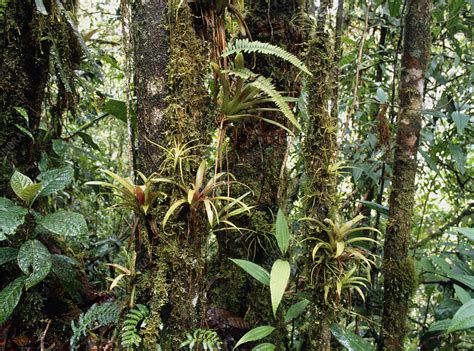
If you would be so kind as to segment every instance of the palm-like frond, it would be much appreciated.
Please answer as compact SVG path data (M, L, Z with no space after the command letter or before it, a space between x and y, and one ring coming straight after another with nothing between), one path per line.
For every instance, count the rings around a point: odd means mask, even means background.
M258 53L275 56L284 60L290 63L304 72L309 75L312 75L306 65L294 55L288 52L282 48L268 43L264 43L257 41L250 41L247 39L236 39L234 43L226 49L224 51L222 54L223 58L233 54L242 52L249 53Z

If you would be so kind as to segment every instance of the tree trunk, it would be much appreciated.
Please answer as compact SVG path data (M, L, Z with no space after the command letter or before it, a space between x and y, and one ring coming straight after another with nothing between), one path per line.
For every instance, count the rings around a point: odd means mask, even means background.
M9 190L9 178L15 168L34 178L38 175L37 162L40 147L20 128L28 130L35 137L39 127L45 87L49 72L49 59L50 45L48 40L41 40L46 33L44 29L49 20L48 16L37 13L34 1L10 1L1 24L4 30L0 32L1 38L0 49L0 74L2 81L0 85L0 110L2 114L0 121L0 158L2 169L0 179L0 191L2 195L11 194ZM29 118L27 122L14 108L24 108L27 112Z
M431 36L430 26L431 18L431 1L425 0L408 0L407 5L407 12L405 20L404 46L402 58L402 69L400 87L400 107L397 124L398 126L391 193L389 200L389 213L384 250L383 272L384 278L384 307L382 325L383 339L379 349L388 350L403 350L404 339L406 332L405 323L407 315L409 299L415 288L416 273L412 259L408 255L414 200L418 145L421 126L421 111L422 105L425 73L430 54Z
M308 79L307 87L308 91L308 100L307 104L308 118L307 134L303 146L303 154L306 176L307 180L303 190L306 197L305 206L306 216L314 218L322 222L325 218L333 218L335 213L337 173L330 171L330 166L336 164L337 143L336 139L337 121L337 114L330 114L330 103L336 93L334 77L336 70L332 41L326 29L327 14L333 2L323 0L318 13L318 21L308 45L307 64L313 76ZM303 329L307 349L316 350L326 350L330 349L331 334L329 328L334 317L331 309L324 299L324 289L325 279L321 277L311 277L313 261L308 253L304 267L307 282L314 281L311 315Z
M251 216L244 218L236 224L241 227L253 230L259 235L265 235L273 242L273 217L285 201L283 180L285 157L287 150L287 133L282 129L264 122L244 121L229 134L233 148L229 154L230 168L237 180L250 187L254 193L252 198L248 197L245 201L253 207ZM219 245L218 256L212 267L215 277L210 296L211 303L218 307L227 309L243 317L251 323L253 327L263 324L274 324L268 290L231 262L229 258L249 259L269 269L278 254L271 245L262 238L262 246L248 237L250 232L245 231L241 234L234 232L217 234ZM261 0L249 2L245 19L253 39L279 46L296 55L300 54L305 35L301 21L304 21L301 1L271 1ZM300 88L295 68L274 57L258 55L256 67L251 69L267 77L271 77L278 90L291 92L295 96L299 95ZM265 116L285 124L279 113L272 113ZM278 344L284 336L274 336L273 342ZM247 66L251 66L253 57L248 55ZM243 188L242 193L249 190Z
M178 143L209 144L212 127L212 108L205 83L208 72L208 54L205 50L207 45L195 32L194 17L188 4L175 0L143 0L134 2L132 13L132 33L134 45L135 91L137 98L137 159L138 169L148 175L160 171L160 164L163 151L149 141L168 147ZM201 250L207 238L207 229L201 221L190 229L188 219L189 211L183 210L169 226L167 236L160 230L159 237L151 238L153 256L141 260L139 267L143 273L138 282L138 299L149 306L152 317L146 328L144 344L147 349L155 348L158 342L163 349L176 349L185 337L184 333L200 327L204 320L205 308L203 298L205 286L203 282L204 260ZM172 202L158 207L152 218L160 228L162 219ZM190 169L185 176L185 183L194 181L195 169ZM205 148L194 149L198 157L204 156ZM200 162L191 163L192 168ZM165 174L172 177L177 175Z

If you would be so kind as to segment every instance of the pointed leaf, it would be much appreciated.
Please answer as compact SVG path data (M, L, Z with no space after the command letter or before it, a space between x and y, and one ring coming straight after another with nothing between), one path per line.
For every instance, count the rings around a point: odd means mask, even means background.
M7 236L12 234L16 231L17 227L23 224L25 215L28 213L28 209L15 205L10 199L0 197L0 241L5 240Z
M275 328L270 326L261 326L253 329L246 333L236 344L233 349L233 350L237 349L237 347L245 343L255 341L261 340L269 335L273 332Z
M466 290L459 286L455 284L453 286L457 296L461 302L462 303L464 304L468 302L472 298L470 294Z
M273 313L276 317L276 313L285 291L289 280L290 274L290 264L286 261L278 259L274 263L270 275L270 288L271 298Z
M61 210L59 211L45 216L38 221L38 225L39 224L52 233L59 235L70 236L77 236L86 235L88 232L87 224L83 216L78 213Z
M276 350L276 346L274 344L268 343L263 343L256 346L251 350L254 351L272 351Z
M452 332L466 329L474 327L474 299L470 299L467 303L463 304L455 314L452 319L451 323L447 331L448 333Z
M365 339L338 325L333 323L330 328L331 332L335 338L339 341L339 343L350 351L368 351L375 350L374 346L373 346Z
M25 281L25 288L28 289L41 281L49 274L52 263L51 255L46 247L38 240L30 240L21 245L18 255L18 264L21 270L28 276Z
M276 235L277 243L283 255L287 252L289 245L290 238L290 234L288 224L285 216L281 210L282 209L279 209L277 214L276 225Z
M0 327L4 323L11 314L17 305L19 301L21 296L25 278L23 277L19 277L14 281L6 286L0 293Z
M270 285L270 274L265 269L258 265L252 262L244 260L238 259L229 259L243 269L249 274L260 282L264 284L265 285Z
M285 323L289 323L291 321L295 318L302 314L308 305L310 301L306 299L303 300L292 305L288 310L285 316Z
M47 196L57 191L62 190L71 183L72 179L73 181L74 172L73 168L69 167L63 168L50 170L43 173L37 178L41 180L43 185L40 192L39 191L38 197Z

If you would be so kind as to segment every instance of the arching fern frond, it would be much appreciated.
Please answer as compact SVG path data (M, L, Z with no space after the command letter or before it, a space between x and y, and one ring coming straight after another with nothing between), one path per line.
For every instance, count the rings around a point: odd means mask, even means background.
M118 303L111 302L104 302L106 303L92 305L87 312L80 314L77 324L73 321L71 322L71 326L73 334L70 340L70 344L71 350L76 350L81 337L85 336L88 331L94 328L113 324L117 323L121 309Z
M249 85L257 89L269 97L272 101L289 121L297 128L301 131L301 127L300 125L288 104L285 97L284 97L278 92L273 84L270 79L264 77L253 72L248 69L243 68L238 70L227 70L223 72L240 78L248 82Z
M247 39L236 39L234 44L228 47L222 54L223 58L233 54L241 52L250 53L259 53L268 55L272 55L280 58L290 63L304 72L309 75L312 75L306 65L294 55L288 52L282 48L268 43L264 43L257 41L250 41Z
M137 304L135 307L128 312L125 318L121 334L121 344L125 349L130 350L134 350L135 348L140 346L142 339L139 332L142 327L146 325L146 320L149 315L149 311L147 307L141 304Z

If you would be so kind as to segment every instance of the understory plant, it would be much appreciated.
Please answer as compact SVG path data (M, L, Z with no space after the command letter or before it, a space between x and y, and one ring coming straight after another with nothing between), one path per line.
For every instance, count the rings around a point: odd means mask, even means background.
M78 237L85 236L88 231L86 221L80 213L61 210L47 214L43 214L35 210L35 200L57 193L62 190L72 182L74 170L69 167L46 170L39 175L36 182L16 170L9 181L12 189L17 196L19 204L7 198L0 197L0 242L7 242L5 246L0 247L0 265L16 262L22 274L4 288L0 293L0 326L10 316L19 302L22 294L44 280L52 271L64 285L74 280L75 271L74 266L78 263L72 258L59 254L51 254L44 242L50 235L57 238Z

